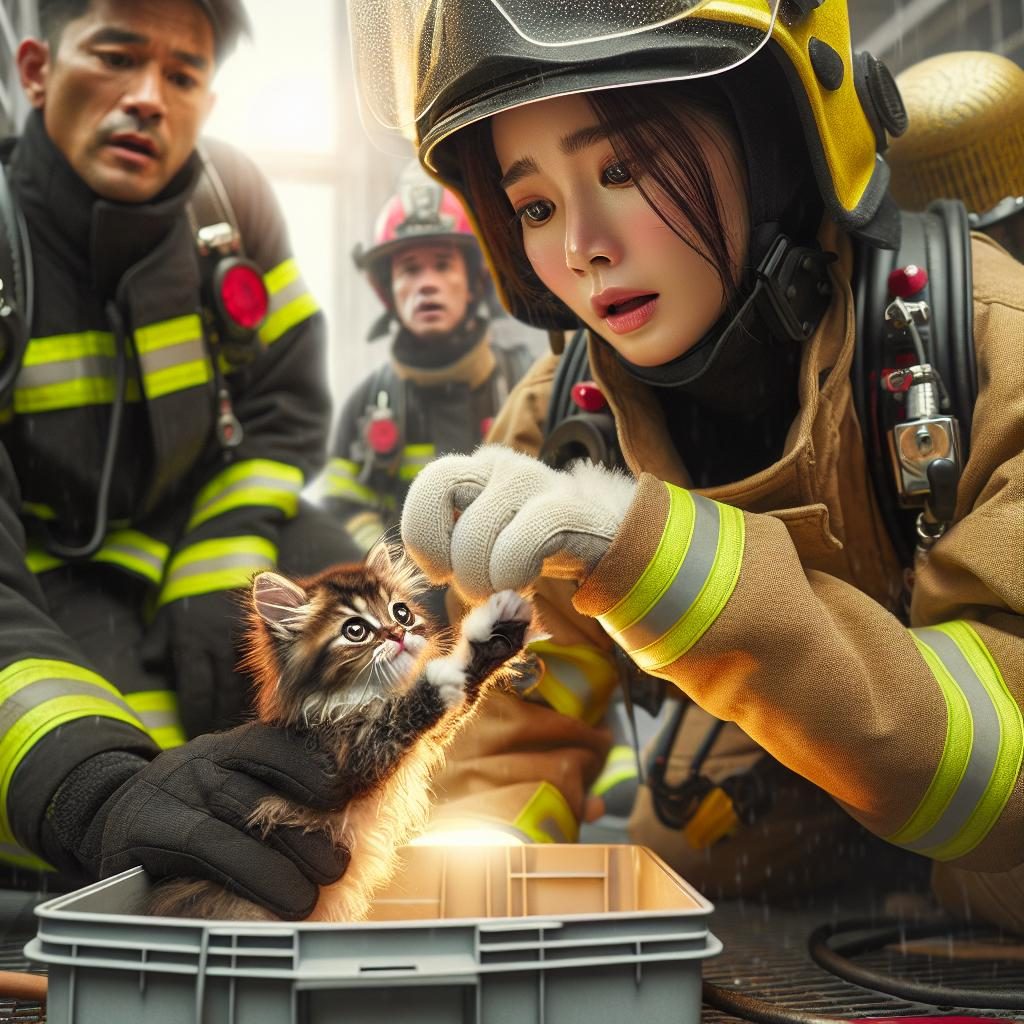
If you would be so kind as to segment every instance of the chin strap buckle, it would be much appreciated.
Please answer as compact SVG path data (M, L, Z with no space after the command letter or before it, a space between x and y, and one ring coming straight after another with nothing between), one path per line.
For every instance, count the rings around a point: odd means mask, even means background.
M757 281L751 298L774 337L784 340L801 343L811 336L827 310L831 300L833 287L828 267L838 258L834 253L824 252L816 247L796 245L785 236L780 234L757 270Z

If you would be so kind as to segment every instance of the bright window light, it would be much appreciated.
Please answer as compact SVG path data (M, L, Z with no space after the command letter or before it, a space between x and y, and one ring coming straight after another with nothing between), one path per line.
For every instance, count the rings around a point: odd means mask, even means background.
M495 828L480 827L480 828L455 829L449 830L442 829L429 831L412 840L408 845L419 846L462 846L466 847L477 846L520 846L524 845L520 838L506 831Z

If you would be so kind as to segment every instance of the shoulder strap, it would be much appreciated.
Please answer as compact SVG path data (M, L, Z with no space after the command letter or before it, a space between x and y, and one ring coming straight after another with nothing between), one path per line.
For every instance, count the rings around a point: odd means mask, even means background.
M188 213L194 236L202 256L210 249L226 243L220 240L229 238L238 255L245 255L244 240L228 192L216 167L205 150L199 145L197 152L201 162L201 172L187 206Z
M545 432L548 437L559 424L571 414L573 409L571 394L574 385L588 378L590 371L587 347L587 337L584 329L577 330L562 352L556 371L549 403Z
M0 409L8 405L28 343L34 303L34 284L31 251L27 225L10 189L4 164L0 162L0 232L3 236L0 246Z
M902 235L899 251L883 250L864 245L859 248L854 286L857 329L853 374L854 399L865 442L872 479L889 534L905 564L912 564L914 516L900 506L891 470L886 437L893 424L893 403L882 400L881 373L895 367L893 349L884 314L891 301L887 279L894 269L912 264L927 269L928 283L915 300L928 303L929 321L918 327L944 388L942 412L958 419L964 461L969 450L971 421L977 393L977 376L973 332L972 270L969 224L964 204L954 200L937 200L924 212L901 211Z

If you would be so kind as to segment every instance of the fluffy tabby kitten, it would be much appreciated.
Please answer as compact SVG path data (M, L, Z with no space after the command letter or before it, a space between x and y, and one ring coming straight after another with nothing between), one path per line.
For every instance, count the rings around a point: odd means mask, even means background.
M258 574L252 583L246 666L258 686L258 718L269 723L293 726L314 733L322 749L334 751L339 771L351 781L350 801L336 812L314 812L276 796L262 801L249 823L265 831L279 825L328 829L335 843L349 848L352 858L343 878L323 888L310 921L359 920L367 914L374 890L389 878L395 867L396 847L424 828L429 810L430 778L443 761L443 748L472 713L483 690L523 647L531 617L531 606L514 592L499 592L464 618L455 648L446 654L414 600L425 584L412 562L380 545L363 564L336 566L306 580L291 581L270 571ZM151 914L226 919L273 920L272 913L210 881L174 878L154 885L147 908Z

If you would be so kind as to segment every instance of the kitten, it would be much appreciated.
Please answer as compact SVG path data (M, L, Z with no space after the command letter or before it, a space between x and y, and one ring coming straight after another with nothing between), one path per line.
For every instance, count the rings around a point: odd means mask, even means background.
M496 594L464 618L455 648L446 654L415 600L426 584L412 563L380 544L363 564L335 566L310 579L291 581L270 571L258 574L252 583L246 667L256 680L259 719L311 732L322 749L334 751L340 773L351 781L349 801L336 812L315 812L277 796L260 802L249 823L264 832L282 824L329 831L335 844L351 850L350 865L340 881L324 887L309 921L361 920L368 912L373 892L394 874L397 847L424 828L429 814L430 778L443 762L443 749L472 714L484 689L523 648L531 618L530 604L511 591ZM174 878L155 884L146 907L150 914L225 919L274 920L274 914L210 881Z

